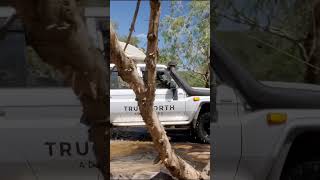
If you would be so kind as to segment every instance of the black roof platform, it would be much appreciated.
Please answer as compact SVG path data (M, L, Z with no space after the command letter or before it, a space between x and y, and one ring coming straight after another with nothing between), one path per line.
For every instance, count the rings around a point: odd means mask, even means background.
M320 109L320 91L303 89L288 88L276 87L267 86L258 81L246 70L223 48L217 41L215 37L211 37L213 38L210 51L213 56L213 68L218 77L225 83L240 92L252 109L279 108L287 108L292 109L297 108Z

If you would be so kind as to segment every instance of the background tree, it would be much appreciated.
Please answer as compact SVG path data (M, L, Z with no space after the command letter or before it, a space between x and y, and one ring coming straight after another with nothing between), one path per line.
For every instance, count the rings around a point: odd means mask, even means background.
M246 25L251 33L250 34L250 38L255 40L256 44L258 41L260 48L269 49L273 49L273 51L277 51L278 64L289 64L286 62L281 62L281 59L288 59L299 65L299 68L291 63L287 69L294 68L301 74L304 82L313 83L319 83L319 66L320 62L319 53L320 47L319 47L320 15L319 0L286 0L280 1L266 0L258 1L248 0L237 4L233 1L226 0L218 2L218 14L221 18L225 18L235 23ZM279 54L285 55L280 58Z
M165 64L170 61L173 60L180 64L181 68L192 72L193 77L197 77L197 82L201 82L202 86L209 87L210 74L209 69L210 56L209 52L210 46L210 1L198 1L194 0L187 3L189 4L185 7L181 1L172 1L170 8L170 15L164 17L161 23L160 30L164 40L164 48L160 52L160 62ZM189 77L191 76L188 72L183 75ZM191 82L192 86L193 82Z

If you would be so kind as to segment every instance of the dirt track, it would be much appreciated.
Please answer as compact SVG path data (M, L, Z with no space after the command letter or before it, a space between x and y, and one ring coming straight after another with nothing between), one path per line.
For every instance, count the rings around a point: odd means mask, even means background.
M164 168L162 164L157 162L157 153L154 148L149 135L144 128L114 128L112 133L111 148L111 171L113 175L113 179L169 179L169 177L164 177L168 171ZM178 155L194 166L197 170L202 170L209 161L210 155L210 145L194 143L192 139L188 135L188 131L166 131L171 140L173 147Z

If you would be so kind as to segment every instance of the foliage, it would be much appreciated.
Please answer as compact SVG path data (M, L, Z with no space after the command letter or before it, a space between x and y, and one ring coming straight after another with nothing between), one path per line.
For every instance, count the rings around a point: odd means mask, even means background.
M186 81L187 81L190 86L195 87L203 87L205 83L205 79L199 74L196 74L192 72L188 71L178 71L179 76L185 80Z
M160 55L159 62L165 64L168 62L173 60L179 63L182 68L197 73L204 74L201 78L206 79L200 82L205 82L208 80L205 75L208 69L208 64L210 59L209 55L210 43L210 1L195 1L188 2L186 6L180 1L172 1L170 8L170 15L165 16L161 22L160 27L160 31L164 41L164 48L160 50ZM205 84L200 85L204 86Z
M304 81L303 76L307 65L303 63L309 61L303 56L302 52L306 50L303 44L310 30L311 22L312 0L284 0L280 1L268 0L247 0L240 3L230 0L224 0L217 3L218 8L216 9L218 17L218 22L220 26L227 24L233 28L232 32L226 32L229 30L221 30L218 38L225 43L228 49L232 51L232 54L238 57L241 61L258 79L269 80L294 81ZM231 44L230 37L234 38Z
M232 0L222 0L218 5L218 14L221 20L221 15L226 15L234 20L235 23L240 23L245 25L252 30L267 31L271 31L272 29L276 29L280 31L279 33L285 33L282 35L293 37L297 39L303 38L306 34L310 25L310 18L312 7L312 0L284 0L280 1L268 0L245 0L240 3L236 3ZM245 20L241 22L239 20Z
M248 70L257 80L272 81L301 82L303 81L304 66L291 57L277 51L274 48L282 48L284 47L293 54L298 54L294 46L291 45L285 40L280 41L279 38L270 36L269 34L257 31L235 32L225 32L221 31L216 33L218 42L223 42L222 44L235 60L239 61L244 68ZM259 42L250 37L255 37L271 43L278 42L278 44L273 48Z

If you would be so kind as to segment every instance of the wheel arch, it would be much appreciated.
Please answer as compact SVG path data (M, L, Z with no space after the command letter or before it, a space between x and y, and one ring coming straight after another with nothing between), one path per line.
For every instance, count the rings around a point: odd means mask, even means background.
M280 179L282 173L285 169L287 167L291 164L298 162L304 159L303 155L304 156L306 152L309 148L307 147L303 147L303 144L307 144L308 147L312 146L313 145L308 143L315 143L317 138L313 138L317 135L316 137L320 137L320 126L316 126L316 127L309 125L311 126L296 127L291 129L287 134L284 141L283 142L280 149L278 151L277 155L274 159L274 162L268 175L267 179L271 180L276 179ZM318 148L314 151L320 150L320 146L318 146ZM307 154L310 155L312 154Z
M204 113L205 112L210 112L210 101L203 101L205 102L201 102L194 117L193 116L192 126L194 127L196 123L196 121L200 114Z

